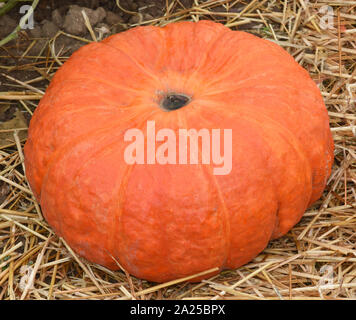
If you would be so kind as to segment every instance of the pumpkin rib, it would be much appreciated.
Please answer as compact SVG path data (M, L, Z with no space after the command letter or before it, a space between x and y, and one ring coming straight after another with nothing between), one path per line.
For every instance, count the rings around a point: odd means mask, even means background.
M219 83L225 82L232 74L236 73L237 69L242 67L238 64L234 65L230 61L239 60L239 55L241 55L241 52L235 52L233 55L229 56L229 60L224 62L227 64L232 65L236 68L230 68L225 71L228 73L224 73L220 75L216 74L211 81L207 82L206 86L210 88ZM254 36L250 35L251 37L234 40L235 41L239 43L244 42L249 42L253 41L254 42L259 41L260 46L261 45L266 43L263 43L269 41L267 40L261 39ZM277 59L279 59L283 56L281 54L277 52L273 52L273 56ZM238 31L238 32L243 34L244 35L247 33L240 31ZM231 33L227 33L223 36L230 35L231 35ZM270 57L272 56L271 52L269 52ZM223 39L221 37L220 40L222 42ZM234 35L232 35L236 37L238 36ZM262 40L262 42L260 41L258 40Z
M122 205L129 176L130 176L131 172L136 165L136 163L130 165L126 163L126 166L123 178L122 179L116 192L118 201L117 200L118 207L114 211L117 213L113 215L113 219L111 233L109 236L110 241L109 242L109 247L113 253L115 250L115 234L122 234L122 219L121 217L123 212L122 209ZM147 125L147 120L156 114L161 110L155 110L148 114L141 122L138 126L138 129L142 131ZM120 255L120 249L117 248L118 256ZM119 248L122 246L119 241L118 246Z
M123 177L118 186L118 190L114 193L118 195L117 202L118 205L113 216L112 229L108 236L109 240L108 248L110 253L115 257L121 258L121 261L125 261L125 259L122 259L121 249L124 244L123 237L121 237L121 241L115 242L115 238L116 234L123 235L122 218L123 212L122 208L122 204L125 194L125 189L127 186L132 171L136 165L136 163L131 165L126 164L124 171Z
M198 195L195 205L200 201L205 210L196 209L196 211L189 208L189 199L186 195L185 201L179 200L182 206L170 205L166 198L171 199L174 195L170 186L183 180L179 174L181 166L163 166L137 165L131 175L124 207L123 224L124 228L123 234L127 241L124 254L128 258L124 260L124 267L130 270L131 274L137 277L143 277L151 281L160 282L167 281L173 277L182 277L188 275L190 269L190 274L208 269L210 265L209 261L213 261L214 266L220 266L223 260L221 248L225 247L224 231L221 227L222 211L220 207L216 212L211 212L212 203L218 203L215 196L211 196L209 203L201 201ZM200 188L204 183L204 190L214 191L210 180L208 187L199 170L190 168L191 175L189 180L182 181L190 189L199 188L196 182L201 181ZM156 203L146 206L146 199L156 198ZM161 182L158 177L159 172L166 174L169 178L164 177ZM133 184L139 178L143 179L136 189ZM209 245L211 252L204 247L200 247L205 243ZM199 262L193 259L198 255L201 257ZM148 179L151 175L153 180L151 185ZM209 233L206 229L218 231ZM202 198L208 198L205 193ZM211 222L215 220L216 224Z
M258 86L253 86L249 87L243 87L235 88L231 90L227 90L223 92L216 92L213 94L206 95L212 98L216 95L218 99L218 95L223 94L230 93L234 93L238 94L241 93L245 96L247 96L245 92L249 89L258 89ZM299 110L307 113L311 115L315 115L315 113L320 113L320 110L311 110L302 104L297 105L302 110ZM285 89L286 90L288 90L287 85L284 84L279 86L275 86L275 88L281 91ZM289 109L296 111L294 110L296 110L295 106L294 108L288 103L284 101L281 101L281 104L287 105ZM279 93L276 93L272 91L268 92L268 96L272 96L279 97ZM267 89L263 86L260 87L265 89ZM290 90L293 87L289 87Z
M230 231L230 222L229 213L226 206L223 196L221 192L221 188L218 183L215 176L212 174L213 168L211 162L208 166L209 170L205 169L207 168L200 163L198 165L203 174L203 176L209 177L209 182L207 183L212 184L218 195L218 198L220 202L220 206L223 208L224 216L225 233L226 237L225 253L224 256L225 256L224 260L221 265L220 269L224 267L228 258L230 250L231 245L230 240L231 236ZM190 128L186 114L187 113L184 113L182 118L183 122L184 123L186 128ZM202 152L200 148L198 150L198 157L202 157ZM208 172L206 173L208 174L204 174L204 171Z
M239 110L233 109L227 109L220 105L218 105L211 100L209 104L207 100L204 105L205 109L210 108L213 113L223 110L229 110L229 117L235 115L241 122L242 118L244 122L253 124L258 127L263 132L267 131L266 124L267 123L274 127L274 130L268 130L268 132L278 132L279 137L284 141L285 145L292 150L294 150L294 152L303 164L307 166L305 169L311 174L312 169L304 150L299 140L294 137L293 133L289 129L282 126L274 120L263 114L254 112L254 110L248 110L248 108L244 109L244 114L240 108ZM310 184L309 198L304 207L304 211L301 211L296 218L296 222L294 224L299 221L307 206L311 197L312 191L312 181L308 182L304 182ZM281 200L285 197L278 192L277 198L279 202L278 220L282 222L285 220L281 218ZM269 143L270 139L266 139L264 135L260 135L262 140L265 141L265 145L271 147ZM275 190L279 190L281 188L275 183L276 179L271 178L275 185ZM200 112L199 117L201 122L206 117ZM270 153L273 158L274 155L274 151L272 148ZM274 163L278 163L278 161L271 161ZM265 166L269 168L269 165ZM305 193L307 191L303 189Z
M172 125L175 121L175 117L176 119L177 117L177 121L181 123L178 119L182 117L182 115L178 112L175 113L171 113L172 117L170 119L168 124L167 122L162 123L158 120L162 120L162 118L158 119L156 119L156 123L157 129L158 131L158 127L170 127L169 123L173 122L172 123ZM168 252L159 252L163 255L166 256L167 261L165 262L166 266L167 264L171 266L171 270L175 269L176 262L170 260L170 254L172 254L173 253L168 251ZM166 245L165 244L170 242L169 239L170 239L170 235L169 233L167 238L165 238L166 233L162 230L163 235L160 241L163 245L164 246ZM162 275L161 278L153 278L150 280L155 281L165 281L166 277L166 275ZM207 184L212 185L210 179L207 179ZM135 272L132 273L137 276L142 276L139 274L135 274ZM188 274L181 274L178 276L185 276ZM147 166L148 171L151 167L152 166ZM125 231L120 233L125 234ZM174 251L175 248L170 249ZM121 219L122 222L125 219ZM131 267L131 270L133 270L133 267ZM196 272L201 271L203 270L199 270ZM137 167L139 166L135 166L135 168ZM162 115L161 112L160 115ZM226 243L226 241L223 242ZM226 244L223 245L226 246ZM180 127L182 126L177 126Z
M219 99L219 94L225 94L229 92L232 93L243 94L243 97L246 97L246 90L248 93L248 89L255 89L259 87L262 89L266 89L266 87L260 84L255 85L247 87L234 88L233 90L227 90L223 92L215 92L212 94L206 94L211 98L215 98ZM314 117L316 116L320 116L320 112L322 112L327 124L327 111L321 108L317 110L312 110L303 104L298 104L299 111L303 111L303 113L307 113ZM268 97L271 96L280 97L280 91L285 90L288 92L291 92L287 89L292 90L295 88L284 83L278 86L276 85L268 85L268 87L275 87L276 91L278 88L278 92L274 91L268 91ZM291 110L296 110L295 105L294 107L286 100L279 102L286 106ZM315 98L321 98L321 96L315 96ZM317 106L317 101L315 101L314 105ZM279 107L279 111L283 108ZM205 95L201 98L203 99ZM327 129L327 127L324 128Z
M129 56L139 65L145 68L144 64L151 61L147 59L147 53L151 53L144 48L145 53L144 57L144 61L141 61L137 55L140 50L131 45L137 46L138 44L144 46L144 44L142 43L146 36L150 38L150 45L154 39L152 41L152 34L156 35L160 35L161 40L158 45L155 42L155 48L162 48L159 52L159 57L155 56L156 60L159 61L164 57L166 47L162 47L162 45L165 45L164 32L164 28L160 28L155 26L137 26L136 28L130 29L126 32L110 36L103 40L102 39L102 43L107 44L109 43L111 48L115 48L118 49L116 40L120 39L120 52L124 53ZM157 72L155 65L150 72ZM133 44L131 43L131 39L135 39ZM137 58L133 58L134 54ZM139 32L142 31L142 33Z
M216 46L217 44L220 40L221 34L223 34L223 31L222 31L218 34L217 34L215 39L210 41L209 44L204 53L204 56L198 66L194 69L192 74L190 76L194 78L204 66L208 58L209 53L212 47ZM228 29L226 30L230 31L232 30Z
M85 76L85 74L82 75L86 77L80 78L71 78L64 81L69 81L73 80L78 81L86 81L91 80L95 82L100 82L113 88L121 90L130 91L137 94L141 94L142 92L143 91L139 89L135 89L128 87L124 87L120 85L115 85L117 84L110 82L112 81L105 81L104 79L96 78L92 78Z
M237 91L242 89L257 88L265 89L266 87L271 88L275 87L277 90L276 94L279 93L279 88L295 90L297 88L291 85L284 81L277 83L282 79L275 79L271 80L263 76L274 75L276 72L264 72L264 73L245 78L241 80L237 81L233 83L233 87L228 87L224 86L224 88L216 91L208 92L204 95L209 96L227 93ZM243 85L243 84L252 80L258 80L258 82L253 84ZM283 76L287 81L289 77L286 72ZM219 81L223 84L226 83L223 81ZM313 111L309 109L305 109L309 111L307 112ZM265 81L267 83L262 83Z
M254 109L253 113L251 110L251 118L253 118L255 114L259 116L262 116L259 109L254 105L250 105L249 107L244 109L247 113L250 108ZM270 117L270 116L263 114L263 117L267 120L276 124L276 127L281 124L275 119ZM312 146L308 147L308 150L312 150L314 153L314 148L313 150L312 145L314 145L319 144L316 139L312 136L307 140L310 141L314 141L314 143L309 144ZM315 173L315 170L319 167L312 163L312 159L309 159L308 161L313 173ZM314 191L313 190L313 195L310 200L309 205L317 195L318 194L318 190ZM305 146L299 138L298 137L298 141L301 149L304 150ZM284 127L284 128L288 130L289 134L290 137L294 137L294 133L288 129ZM211 108L218 109L219 107L212 105L210 105ZM234 111L238 113L242 111L241 106L240 106L239 110ZM327 148L327 144L325 138L325 143L324 152ZM204 101L208 102L208 100L201 100L200 102ZM325 176L329 175L327 174L329 173L325 172ZM314 187L314 182L313 184L313 189Z
M160 79L149 71L131 56L121 49L111 45L109 40L107 38L106 42L105 40L100 42L91 43L88 47L91 45L93 46L97 46L102 49L103 47L110 48L112 54L116 54L118 58L117 60L117 64L116 68L125 67L126 70L128 62L130 62L134 68L142 74L147 76L152 80L154 80L155 84L160 84ZM121 63L122 57L124 57L128 60L126 60L124 65ZM102 60L97 60L96 55L92 58L96 61L100 61ZM110 59L111 62L116 60L114 59ZM105 69L105 64L101 66ZM87 59L90 59L86 56L83 56ZM85 47L80 48L84 50ZM86 50L87 50L91 48L86 48ZM125 76L124 74L120 76Z
M105 106L100 106L96 106L84 107L80 109L73 109L75 108L65 110L62 107L60 118L58 116L58 109L51 113L49 112L47 113L48 117L46 117L46 122L42 123L44 121L39 120L43 130L46 130L49 125L49 127L53 126L52 124L52 120L55 124L54 125L55 128L59 127L60 128L65 122L70 121L74 121L75 117L82 116L83 113L88 114L88 110L94 111L96 112L95 116L97 117L100 114L107 118L107 119L101 119L101 122L96 124L95 128L91 128L91 131L98 129L102 125L102 121L107 121L109 119L113 119L115 115L116 116L122 116L119 110L115 107L110 108L110 109ZM53 135L52 140L47 140L55 149L55 140Z
M84 160L83 161L79 167L77 167L73 177L72 178L73 185L72 185L71 189L75 189L75 185L74 185L78 177L86 168L88 166L94 161L102 154L104 153L113 146L114 146L121 143L117 141L112 142L103 146L99 147L99 149L95 149L92 153L88 155L88 157Z
M62 157L68 152L75 149L76 146L86 141L88 142L95 136L99 135L100 133L102 134L106 134L111 131L117 128L116 125L112 125L114 126L99 129L97 128L93 129L91 132L75 137L74 139L67 143L57 148L51 155L47 163L46 172L43 177L43 183L51 167L55 165L55 162L59 161L61 157ZM115 124L119 124L122 122L119 120L115 122ZM91 155L95 156L96 151L92 150L93 154ZM41 199L40 202L41 204Z
M67 97L63 97L63 94L66 94L66 86L68 86L68 82L70 83L74 82L75 84L82 83L86 83L87 79L83 78L81 79L67 79L62 81L56 88L56 90L52 89L46 91L46 95L45 95L37 109L41 110L46 109L46 117L52 113L56 114L62 111L62 107L63 103L66 104L75 103ZM76 94L80 94L80 99L87 99L91 102L98 99L103 100L109 100L97 95L93 96L93 92L88 92L87 98L78 88ZM116 106L120 105L120 109L123 110L128 108L127 106L121 105L116 101L110 99L111 103ZM34 115L31 121L37 121L37 116L38 112L34 114ZM140 95L142 92L138 90L135 94ZM129 105L131 106L134 104L132 103Z
M311 113L310 109L303 105L298 105L302 110L308 112L311 116L315 116L315 113ZM286 101L281 101L281 106L283 105L287 107L288 109L293 110L293 109L295 110L296 109L292 107L291 104ZM278 95L277 93L273 94L273 92L272 92L268 95L270 96L275 95L274 96L278 97ZM245 94L246 88L241 88L241 90L244 89L242 93L245 96L243 97L247 96ZM266 115L266 117L274 121L279 121L277 120ZM252 108L253 108L257 107L254 105L249 106ZM259 112L260 110L260 108L259 108L254 112ZM315 138L312 136L309 138L312 140ZM279 110L282 109L280 106Z
M280 124L273 121L275 127L281 129L282 132L278 135L283 139L287 146L290 146L295 153L298 157L299 161L304 158L303 163L309 167L305 168L311 173L312 169L303 149L299 141L293 138L293 133L286 128L278 125ZM280 226L284 220L281 215L282 213L282 200L285 196L280 193L280 186L275 183L275 178L274 180L272 176L272 181L275 186L275 190L279 192L277 192L278 206L278 210L276 213L278 225ZM305 204L304 208L296 218L292 225L296 224L300 219L302 215L307 207L309 200ZM261 123L257 120L246 117L244 120L251 123L252 122L261 127ZM309 198L311 198L312 190L312 181L310 181L310 187ZM271 151L272 158L274 154L273 151L274 151L271 147ZM264 139L262 135L262 139L265 140L268 146L268 140ZM294 141L294 144L289 142ZM283 135L286 134L287 138ZM272 240L274 237L272 234Z
M298 138L302 144L304 149L311 155L309 158L310 166L311 164L313 175L320 166L325 166L325 161L329 161L323 157L325 152L328 152L330 139L326 139L325 135L328 131L328 125L327 115L325 115L325 128L320 128L319 132L323 135L316 136L307 134L311 132L310 127L302 128L305 126L311 126L306 121L304 126L300 128L298 134ZM325 186L324 184L320 185L321 177L320 177L315 181L313 181L313 195L310 200L309 205L321 196L321 193ZM314 124L317 117L319 121L319 125L321 125L319 120L321 116L319 110L313 113L306 108L303 104L297 106L299 106L303 111L308 113L312 119ZM323 150L317 153L314 146L321 145ZM322 176L327 177L330 173L327 169ZM315 159L319 159L323 161L323 163L315 163ZM284 101L285 103L291 109L291 102ZM275 121L279 122L282 120L274 119L269 116L265 115L265 116L275 120ZM260 107L256 111L258 114L260 111ZM268 95L273 95L278 96L272 93ZM252 106L256 109L256 105ZM304 138L308 136L307 140ZM317 101L313 104L316 105ZM316 187L319 185L319 188ZM315 128L315 124L313 127Z
M90 81L97 85L97 82L102 83L118 90L131 92L137 94L141 94L142 90L143 89L136 89L129 86L125 85L118 84L111 81L107 81L103 79L97 77L93 78L85 74L85 72L77 72L74 76L72 75L67 77L63 79L58 80L61 75L60 71L64 72L65 71L60 69L54 76L52 81L59 81L58 85L56 87L57 90L60 90L62 88L68 88L68 83L74 82L80 84L80 85L84 83L86 84ZM70 68L70 64L67 64L65 69L69 70L65 72L69 72ZM93 92L89 92L90 95Z
M321 166L325 166L325 161L329 161L324 157L323 158L325 152L328 153L330 141L331 141L330 137L327 137L328 132L331 132L328 129L328 119L327 114L324 110L316 110L315 112L309 111L306 105L300 103L299 107L303 110L304 114L307 113L313 118L308 120L314 123L318 120L320 128L319 130L320 134L316 136L310 134L309 127L316 127L316 125L310 126L306 120L305 124L298 133L298 138L311 156L309 157L309 161L312 167L314 173ZM316 190L314 191L314 195L309 203L310 204L322 195L320 193L325 186L323 185L320 191ZM317 154L314 146L319 145L323 148ZM322 129L321 127L320 118L322 117L326 118ZM320 183L320 179L313 182L313 186L315 187ZM315 159L319 159L323 161L323 163L315 163ZM324 173L324 176L328 176L330 173L327 169ZM291 102L284 101L291 109ZM273 95L278 96L270 92L269 95ZM312 105L318 105L317 101ZM309 137L306 141L305 137ZM329 157L332 157L331 152ZM281 89L284 90L283 85ZM321 111L324 114L320 114ZM305 128L303 127L309 125Z
M116 76L115 80L108 78L112 81L105 80L106 73L102 71L107 69L107 65L99 59L94 54L89 52L91 47L99 52L95 52L95 54L101 54L104 48L110 48L112 54L119 56L115 59L111 59L110 61L116 61L116 65L110 67L116 70L126 70L129 63L131 68L143 75L143 71L135 61L130 57L116 48L106 44L95 42L83 47L73 54L73 55L58 71L55 75L52 81L54 84L58 83L57 86L61 86L67 81L75 80L80 81L80 84L84 83L85 85L90 79L94 83L99 82L117 89L137 93L139 96L142 92L142 85L139 89L134 87L140 82L135 81L131 81L131 83L120 81L121 77L127 80L132 78L126 76L126 74L119 72ZM82 59L80 59L82 67L81 68L72 66L76 60L74 58L81 53ZM96 64L96 68L92 67L89 73L87 66L91 64L94 60ZM160 82L157 79L153 79L156 87ZM124 62L121 62L122 58L126 58ZM87 51L91 54L84 55Z
M222 91L209 92L203 96L211 97L214 96L221 94L237 92L241 90L256 89L260 88L262 89L266 89L266 85L258 83L258 84L247 86L249 87L240 86L229 89ZM292 86L285 83L279 84L280 85L270 83L270 80L268 80L268 88L274 88L279 90L278 92L273 91L269 92L269 95L275 94L273 95L278 96L280 95L280 90L286 90L286 91L290 92L290 90L294 90L296 88ZM319 112L324 109L321 108L316 111L312 110L309 108L305 107L302 105L298 105L298 107L302 108L304 112L305 111L309 113L314 112Z
M119 105L118 103L113 101L114 100L108 99L106 98L108 97L99 97L104 100L103 101L109 104L111 103L115 104L116 108L118 104ZM119 109L121 110L132 109L132 104L127 104L129 105L120 105Z
M86 168L88 166L99 156L103 154L107 153L107 149L113 145L118 144L118 140L108 145L106 145L98 150L91 150L91 153L86 154L87 158L86 161L81 162L76 171L75 175L71 176L71 180L69 183L65 183L67 191L69 195L69 203L71 197L73 198L78 186L76 183L78 179L77 178ZM55 210L54 212L56 215L56 222L58 225L56 228L56 232L61 236L68 240L67 235L65 229L67 229L65 221L70 213L70 211L63 211L63 206L67 206L68 204L64 203L62 205L62 210ZM85 224L88 224L88 222L92 222L93 225L97 225L101 223L97 216L93 215L89 210L86 215L86 219ZM47 178L49 174L48 172L45 180L44 180L42 189L44 194L48 197L46 198L53 197L46 193L45 193L48 188L47 183L48 183ZM81 199L76 199L76 205L75 209L78 211L83 212L82 208ZM81 234L77 228L76 233L76 237L80 238L85 234ZM101 244L105 249L106 245L104 240ZM41 205L46 207L45 203L41 200ZM63 152L62 157L64 157L68 154ZM48 169L49 173L53 168L52 167ZM52 216L51 218L53 219L53 214L54 213L50 213Z
M215 46L217 45L220 40L222 34L232 31L228 28L222 28L218 34L216 34L214 39L210 41L204 52L203 56L200 61L198 65L194 68L192 73L190 75L186 80L188 84L185 86L189 87L189 82L191 79L195 79L200 70L204 68L204 66L208 58L210 50ZM196 33L196 29L198 26L198 24L194 24L194 30ZM167 32L165 34L167 37Z
M77 104L78 102L77 98L79 98L79 103L85 104L87 102L82 100L89 100L91 101L99 99L101 104L117 105L118 101L113 100L108 97L103 97L94 92L88 91L84 93L80 91L83 89L77 86L86 79L67 79L66 81L62 81L56 88L56 90L52 89L48 91L48 95L44 97L48 97L48 101L46 100L39 105L41 108L49 106L55 106L58 104L62 105L63 104L73 103ZM63 93L67 93L66 86L66 82L69 82L72 89L74 88L78 90L75 91L81 95L74 98L66 96L63 97ZM50 108L48 112L50 112L55 108Z
M103 114L108 113L116 114L120 114L120 112L118 108L114 106L102 105L84 106L86 107L80 108L75 108L64 110L63 109L70 106L76 106L74 105L69 103L64 105L61 111L61 119L62 121L66 121L65 117L69 117L77 115L83 112L87 112L89 110L103 111ZM50 122L58 117L58 110L54 110L54 108L51 108L53 109L49 110L53 112L48 112L46 118L46 122Z
M77 171L77 176L79 175L81 170L84 170L85 165L89 165L90 159L95 160L94 157L96 158L98 156L98 152L105 152L105 149L113 145L118 144L120 140L114 140L110 146L106 144L104 147L100 147L101 144L97 145L100 149L91 148L90 153L86 153L86 156L89 161L81 162L80 166ZM56 220L59 226L57 226L56 231L59 235L63 236L63 228L65 215L61 216L58 214ZM65 157L69 150L75 150L75 146L66 150L61 150L61 153L56 155L57 159L61 157ZM52 162L48 168L46 176L44 180L42 189L47 187L45 185L47 182L47 178L50 171L54 167ZM96 135L93 135L89 137L84 137L81 141L77 141L76 143L77 147L80 144L87 144L88 139L93 137ZM72 184L76 182L76 177L72 176L71 179L71 189L76 187ZM146 117L150 117L154 112L159 112L156 110L153 112L149 112ZM108 135L107 135L103 131L102 136L105 140ZM109 130L115 130L115 126L112 126ZM121 129L120 135L124 134ZM76 235L80 238L80 233ZM39 203L43 204L42 199ZM58 161L55 162L58 163Z
M250 77L242 79L242 80L233 83L237 86L236 87L225 89L225 88L221 90L213 91L210 90L205 93L202 97L209 97L221 94L233 92L240 89L244 89L246 87L241 86L241 84L251 80L259 80L261 75L259 74L258 76L254 75ZM274 72L266 73L266 72L262 75L274 74Z
M272 219L275 223L275 225L278 225L279 217L278 212L279 214L280 205L281 201L280 200L281 197L276 190L276 185L273 181L272 177L270 177L270 180L275 187L273 188L274 192L275 202L276 200L276 207L277 205L276 211L273 212ZM269 233L269 235L268 240L266 237L264 244L260 246L258 251L254 251L254 256L255 256L261 252L266 246L273 232L272 228ZM241 265L239 264L233 264L229 258L229 262L224 266L230 268L235 268ZM268 172L268 167L269 166L265 165L266 170L265 171L266 175ZM199 117L201 121L205 117L200 114ZM261 141L265 141L262 136L260 137ZM230 219L232 219L232 215L231 211L229 216L231 216ZM242 212L238 212L240 213L242 219L243 214ZM268 161L264 158L260 158L264 160L262 161ZM229 252L229 256L231 256L232 252ZM269 150L272 147L268 147ZM223 193L221 190L221 194ZM270 176L270 174L267 175ZM251 259L253 258L252 256Z
M266 89L266 84L261 84L261 79L259 74L257 77L253 76L234 83L234 87L230 88L225 88L221 90L213 91L209 91L205 93L202 97L210 97L217 96L222 94L231 93L242 90L247 90L251 88L255 89L259 88L264 89ZM275 84L271 83L271 80L265 80L268 84L268 88L273 88L273 87L279 90L283 89L287 89L286 90L290 89L294 90L296 88L284 82L281 84ZM254 79L259 80L259 83L257 84L246 86L240 85L246 82ZM309 113L313 111L308 108L302 108ZM278 91L273 93L276 95L280 94L280 92ZM268 75L269 73L264 73L264 75ZM273 74L273 72L272 72L269 74ZM322 110L321 107L320 110Z
M231 243L230 238L231 240L230 223L230 215L227 209L225 201L221 191L221 188L216 178L213 173L213 168L211 162L208 166L209 170L207 170L200 162L198 165L204 176L210 177L208 183L211 184L211 182L218 195L218 198L220 202L220 206L223 208L224 216L225 233L226 237L225 253L224 255L225 257L220 269L225 267L231 248ZM184 123L186 128L190 128L186 112L184 113L182 119ZM202 157L202 152L200 148L198 150L198 157ZM208 174L206 176L203 172L206 170Z
M221 207L223 208L225 223L223 224L227 227L225 227L226 242L225 251L225 257L221 268L225 268L231 248L231 238L230 215L225 202L224 198L222 194L221 188L217 180L215 175L212 173L213 169L212 164L209 165L210 170L209 171L209 175L217 192ZM204 169L203 167L200 163L199 165L203 171Z
M122 119L118 119L120 120L115 120L110 127L100 128L102 129L95 128L88 132L74 138L70 141L63 145L57 148L49 157L47 162L46 169L44 169L44 173L42 178L42 182L43 181L50 166L57 160L58 154L62 154L63 153L67 150L73 149L78 143L80 143L85 140L88 141L94 136L98 135L100 132L104 134L116 129L118 124L122 123ZM130 118L133 119L138 115L133 114ZM41 192L39 196L41 200ZM137 113L140 110L136 110ZM127 119L128 122L130 119Z
M109 44L109 42L101 42L102 44L111 48L117 51L122 53L127 57L137 66L139 70L141 70L143 74L147 75L155 81L155 82L160 83L162 83L161 82L160 78L155 76L153 73L148 70L142 65L132 57L124 51L120 49Z
M94 104L91 106L86 105L85 107L80 108L76 108L75 109L75 104L71 103L68 103L61 105L60 109L61 115L60 119L61 121L65 121L64 117L69 116L69 117L73 115L91 110L95 110L96 109L104 111L103 113L112 112L112 114L116 114L120 116L122 116L122 110L127 109L132 109L133 105L132 104L126 107L117 107L117 103L115 106L114 103L111 105L102 105ZM50 122L54 120L58 117L58 109L52 106L46 113L46 123ZM66 110L64 109L67 107L72 105L74 108ZM68 113L67 115L65 114Z
M211 180L215 180L214 186L219 194L219 199L223 206L225 214L226 221L226 225L229 225L228 229L231 230L230 223L231 225L232 214L225 203L224 196L220 185L217 180L216 176L210 172L209 176ZM231 268L235 268L240 265L233 265L231 261L230 262L230 257L232 253L231 248L231 231L227 232L228 245L228 249L225 253L225 257L224 262L222 265L222 269ZM274 192L277 204L276 212L274 212L272 218L277 226L280 217L279 216L280 200L281 196L275 191ZM266 237L265 243L260 247L258 251L255 251L254 256L258 254L265 248L273 233L273 229L271 229L268 239ZM199 121L208 120L199 112ZM207 106L200 101L198 102L205 107ZM213 168L210 162L209 168L212 170ZM273 181L274 189L276 191L276 185ZM204 127L210 127L208 124ZM265 167L268 168L267 164ZM260 138L264 141L262 137ZM273 180L271 176L271 181ZM267 170L264 171L267 173ZM268 147L269 149L272 147ZM199 152L201 151L199 148ZM260 125L260 123L257 124ZM263 160L266 161L266 159ZM202 165L199 166L202 167Z

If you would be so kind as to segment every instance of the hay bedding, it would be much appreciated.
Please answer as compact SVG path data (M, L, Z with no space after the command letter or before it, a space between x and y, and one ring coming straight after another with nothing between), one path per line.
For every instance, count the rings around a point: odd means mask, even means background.
M356 1L309 1L305 0L273 1L188 1L171 0L157 2L156 7L142 1L119 1L108 9L114 13L101 24L92 25L89 19L84 19L86 30L84 35L70 34L58 26L54 34L35 38L29 31L21 31L20 36L1 47L0 52L0 279L0 299L229 299L356 299L356 189ZM22 148L25 142L28 122L52 75L76 47L136 25L164 25L172 21L189 20L196 21L202 19L211 19L225 24L233 29L244 30L277 43L289 51L302 66L307 69L320 88L328 109L335 146L335 162L332 173L322 198L306 212L302 220L284 237L274 241L254 260L236 270L225 271L208 280L193 284L187 283L182 279L158 285L134 278L122 271L112 271L78 258L66 243L55 235L42 217L40 208L34 200L24 175ZM31 51L41 40L42 46L34 55Z

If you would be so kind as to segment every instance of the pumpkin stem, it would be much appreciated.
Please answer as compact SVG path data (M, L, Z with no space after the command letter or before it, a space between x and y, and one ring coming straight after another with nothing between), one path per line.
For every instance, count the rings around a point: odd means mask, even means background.
M188 96L184 94L179 93L167 93L162 99L160 103L161 108L166 111L171 111L182 108L183 107L188 104L191 100L192 99Z

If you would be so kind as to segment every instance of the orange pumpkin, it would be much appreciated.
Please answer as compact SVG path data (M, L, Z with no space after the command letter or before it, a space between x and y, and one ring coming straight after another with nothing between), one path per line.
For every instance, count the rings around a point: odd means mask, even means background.
M201 21L173 23L163 28L150 26L138 27L112 36L100 42L86 45L73 54L54 76L31 121L25 151L26 175L46 219L58 235L63 237L79 255L111 269L119 269L116 260L132 275L157 282L183 277L216 267L220 269L236 268L248 262L263 250L269 241L285 234L299 221L307 208L321 196L333 163L333 142L329 127L328 115L319 90L306 71L284 50L276 44L244 32L233 31L217 23ZM156 131L167 127L177 133L179 129L232 129L232 168L230 174L218 175L213 173L213 165L208 163L188 164L128 164L123 157L128 144L124 139L125 132L132 127L145 131L149 121L154 121ZM165 142L157 141L157 147Z

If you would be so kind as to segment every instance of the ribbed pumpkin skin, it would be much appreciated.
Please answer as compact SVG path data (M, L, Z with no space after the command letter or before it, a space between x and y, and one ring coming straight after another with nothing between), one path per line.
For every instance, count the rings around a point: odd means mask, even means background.
M147 26L135 28L81 48L58 70L35 112L30 124L28 140L25 146L26 175L46 219L58 235L63 237L79 255L112 269L119 269L113 257L134 276L158 282L166 281L200 272L215 267L222 269L238 267L248 262L264 249L270 240L282 236L300 220L307 207L321 196L333 163L333 144L327 112L319 90L306 71L285 51L277 45L244 32L232 31L222 25L207 21L173 23L163 28ZM124 160L124 134L127 129L138 128L145 132L147 120L155 120L156 131L162 128L179 129L232 129L232 172L227 175L213 175L213 165L152 164L128 165ZM162 92L178 92L193 96L188 106L169 112L160 109L158 101Z

